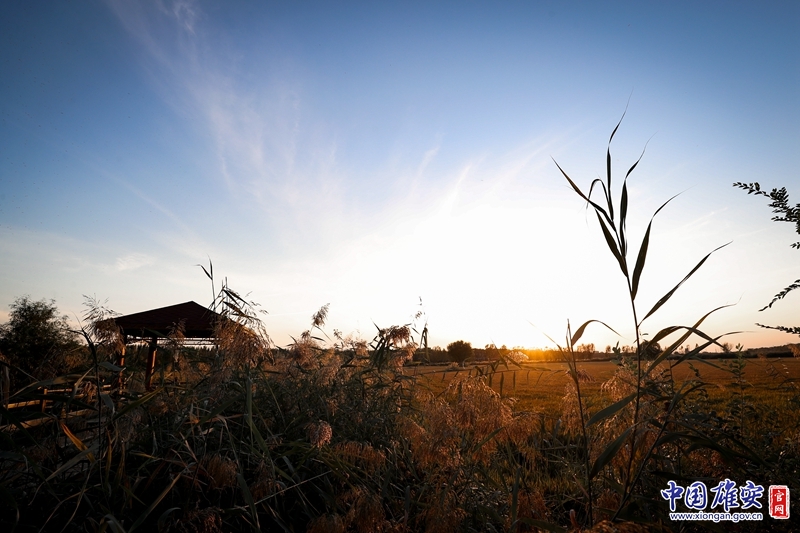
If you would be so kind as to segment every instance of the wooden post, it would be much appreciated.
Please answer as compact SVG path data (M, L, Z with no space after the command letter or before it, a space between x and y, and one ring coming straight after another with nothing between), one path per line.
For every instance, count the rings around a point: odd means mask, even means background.
M8 409L10 393L10 375L9 368L6 364L2 364L2 369L0 372L0 394L3 408ZM0 425L2 425L3 421L2 417L0 417ZM0 358L2 358L2 354L0 354Z
M120 350L117 354L117 358L116 363L117 366L124 369L125 363L126 345L127 341L127 337L123 335L122 340L122 345ZM115 388L122 390L123 385L123 370L119 372L115 381Z
M122 339L122 343L120 351L117 354L117 361L116 365L120 367L124 367L125 363L126 348L127 340L127 336L123 334Z
M2 372L0 372L0 390L2 394L2 403L3 407L7 409L9 404L10 390L10 374L8 365L3 364L2 368Z
M157 337L153 336L150 341L149 346L145 377L145 387L147 391L152 390L151 381L155 367L157 348Z

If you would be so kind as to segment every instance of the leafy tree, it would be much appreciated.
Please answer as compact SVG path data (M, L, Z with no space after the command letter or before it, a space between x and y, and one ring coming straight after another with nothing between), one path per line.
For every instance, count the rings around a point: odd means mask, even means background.
M465 361L473 357L474 353L471 343L460 340L448 344L447 351L451 361L458 363L460 366L464 366Z
M657 358L662 352L662 348L658 342L653 342L649 340L641 340L639 348L641 355L641 357L646 360L653 360Z
M27 295L16 299L11 305L9 321L0 327L0 350L12 370L12 381L17 384L34 379L39 380L58 376L68 371L74 361L73 357L81 351L82 346L77 340L77 335L71 331L65 315L60 316L54 300L32 301Z
M759 182L746 184L741 182L737 182L732 185L745 190L750 194L761 195L768 198L772 201L769 205L775 214L772 220L787 222L795 224L796 233L800 234L800 202L793 207L789 203L788 193L785 187L779 189L773 188L771 192L762 191ZM770 303L758 311L763 311L768 308L771 308L774 303L786 297L788 293L795 289L800 288L800 279L796 280L774 296ZM758 326L770 329L774 329L788 333L800 335L800 326L793 327L781 326L767 326L759 323ZM791 244L791 248L800 249L800 241Z

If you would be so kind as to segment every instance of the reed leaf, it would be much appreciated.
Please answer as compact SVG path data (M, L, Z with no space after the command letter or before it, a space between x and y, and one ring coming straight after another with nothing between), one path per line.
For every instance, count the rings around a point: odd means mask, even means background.
M103 520L110 528L114 533L126 533L126 531L120 522L111 514L106 514L103 518Z
M685 333L683 334L666 349L655 359L651 363L647 369L645 375L649 374L657 365L667 358L689 338L693 333L707 340L713 340L706 334L698 329L707 317L719 310L731 306L729 305L724 305L716 308L703 315L692 327L681 327L675 326L662 329L652 338L650 342L655 343L672 333L681 329L686 329ZM717 339L721 338L722 336L717 337Z
M656 215L669 203L679 195L676 194L661 205L654 213L651 218L641 244L637 258L636 264L634 269L632 281L631 298L635 299L637 294L641 275L645 264L647 252L649 244L650 233L653 221Z
M144 405L150 401L163 391L159 388L146 394L134 401L126 405L121 409L117 413L112 420L116 420L123 416L134 409Z
M241 473L237 473L236 478L243 496L247 504L249 513L252 521L251 526L254 531L260 533L261 530L258 513L256 508L252 494L244 478Z
M152 501L145 511L141 514L129 529L127 533L131 533L144 523L147 518L152 512L169 493L181 477L181 474L176 474L170 483L161 493L156 499Z
M650 316L654 313L669 300L676 291L680 288L682 284L690 278L705 262L713 253L730 244L730 242L713 250L702 259L698 263L677 285L660 299L638 324L640 325Z
M592 479L616 456L623 444L630 434L633 428L634 427L629 427L603 450L594 463L589 473L589 478Z
M630 403L637 397L637 393L633 393L628 396L603 409L592 416L586 424L587 428L614 415Z
M48 482L56 478L57 476L73 467L81 461L85 459L94 452L98 451L98 447L97 444L92 444L92 446L85 449L71 458L71 459L63 464L46 478L45 481Z
M585 331L586 327L592 323L598 323L604 326L615 334L620 335L615 330L605 323L599 320L592 319L583 323L573 335L570 339L570 344L573 346L578 342L583 335Z
M619 248L613 236L600 216L599 213L596 213L598 221L599 222L605 239L609 249L617 260L622 273L627 277L628 273L625 259L620 252Z
M576 192L581 197L598 212L603 215L606 221L613 227L614 225L613 220L609 218L608 214L605 209L593 201L586 195L580 189L559 165L554 159L554 162L561 172L562 174L568 181L572 187Z
M63 422L59 422L60 427L62 431L76 447L79 451L83 451L87 450L87 446L83 442L83 441L76 436ZM90 461L94 461L94 455L90 453L88 457Z
M620 251L622 256L627 257L627 248L626 227L628 203L627 175L626 178L623 182L620 204L620 218L619 231Z
M158 519L157 524L159 532L165 529L166 521L171 514L176 511L181 510L181 507L171 507L162 513Z

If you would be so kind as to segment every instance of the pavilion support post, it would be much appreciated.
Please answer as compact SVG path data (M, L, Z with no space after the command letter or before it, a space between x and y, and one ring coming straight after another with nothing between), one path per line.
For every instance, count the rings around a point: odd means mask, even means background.
M123 369L119 372L115 381L115 388L122 389L124 381L123 375L125 363L126 347L126 343L127 339L123 336L123 341L121 346L117 354L116 362L116 366L117 366Z
M8 408L10 395L10 373L9 368L5 362L0 359L0 377L0 402L5 410ZM4 420L2 416L0 416L0 425L9 421ZM2 358L2 354L0 354L0 358Z
M148 356L146 365L145 378L145 387L147 391L152 390L151 380L155 368L157 349L157 337L153 336L150 341L149 345Z
M10 374L9 367L4 363L0 372L0 396L2 396L2 404L3 408L7 408L9 404L10 392Z
M42 413L46 412L46 408L47 402L46 396L48 393L48 389L43 387L42 392L42 397L40 400L40 410Z

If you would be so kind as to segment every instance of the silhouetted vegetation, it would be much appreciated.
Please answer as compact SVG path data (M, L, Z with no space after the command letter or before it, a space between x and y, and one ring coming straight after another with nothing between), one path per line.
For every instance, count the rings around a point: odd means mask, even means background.
M68 371L82 362L84 353L75 333L71 330L66 316L59 315L55 302L46 300L32 301L27 295L16 299L12 304L8 322L0 327L0 352L5 357L11 371L10 376L12 388L29 383L31 379L40 380L55 377Z
M771 219L774 221L781 221L795 224L796 233L800 236L800 204L796 204L793 208L789 203L788 193L785 187L779 189L773 188L769 193L762 191L759 182L746 184L741 182L737 182L732 185L746 190L750 194L761 195L766 197L773 201L769 205L773 210L776 215ZM770 302L759 311L771 308L774 303L784 298L793 290L800 288L800 279L798 279L776 294ZM774 329L788 333L800 335L800 326L769 326L761 324L756 324L761 327L770 329ZM793 248L800 250L800 240L790 245Z
M467 360L473 358L474 354L471 343L461 340L457 340L447 345L447 352L451 361L463 366Z

